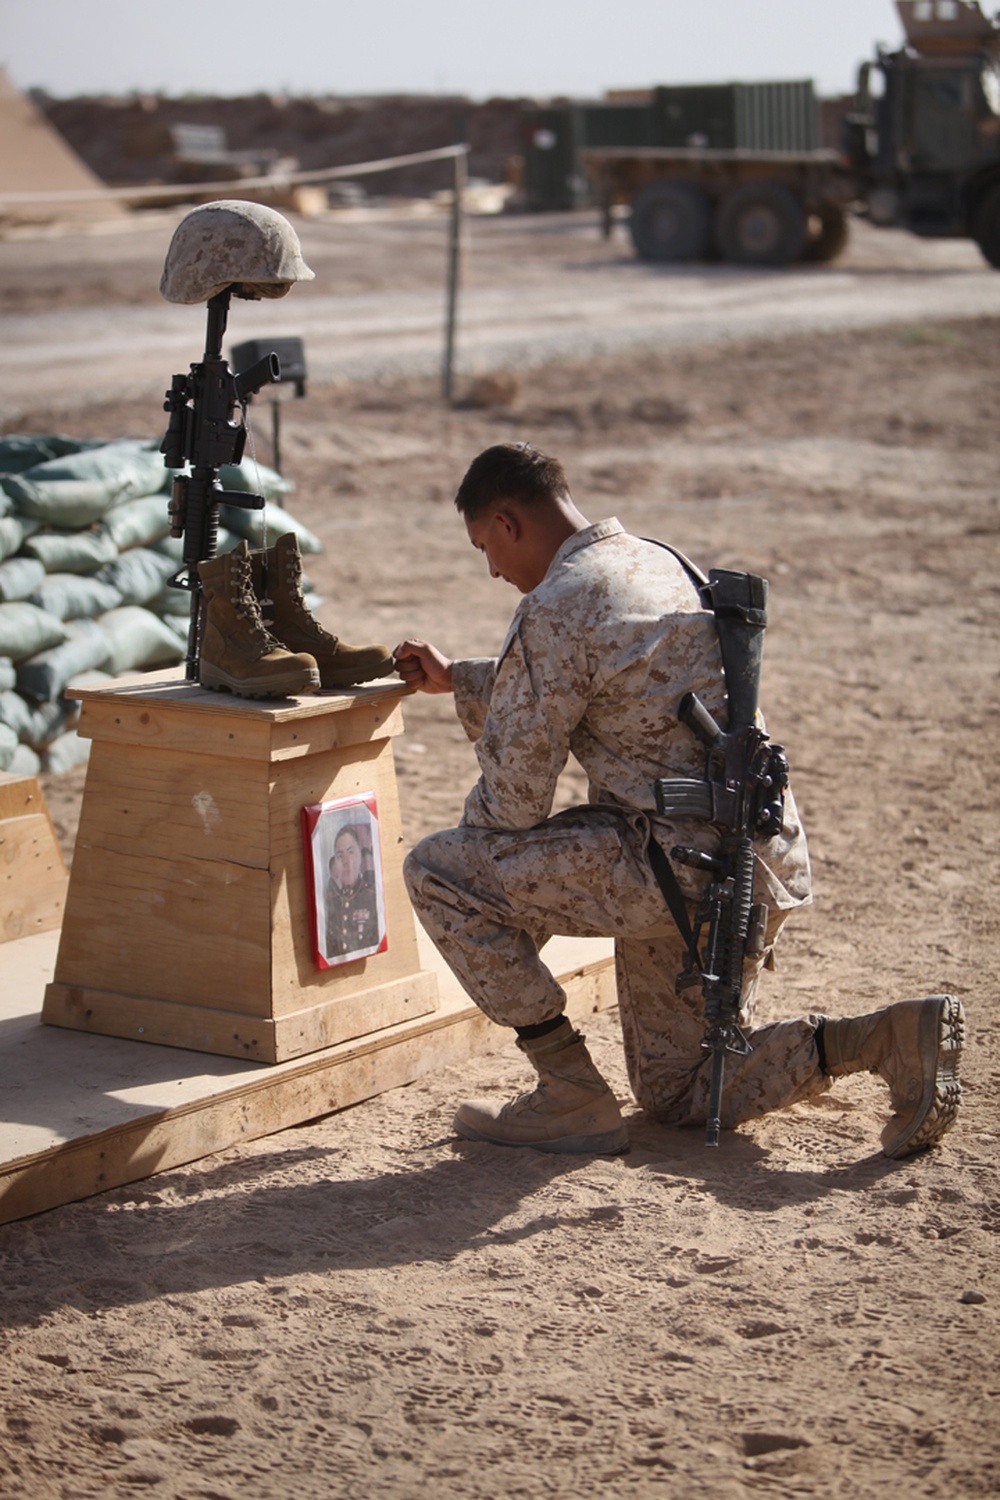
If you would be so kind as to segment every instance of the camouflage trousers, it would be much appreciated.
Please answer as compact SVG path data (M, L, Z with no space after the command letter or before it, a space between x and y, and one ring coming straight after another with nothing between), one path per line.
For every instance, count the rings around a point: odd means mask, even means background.
M616 982L629 1080L637 1102L655 1119L675 1124L702 1124L707 1117L711 1064L700 1044L703 1031L701 994L697 985L678 993L674 985L685 951L648 861L649 822L642 813L602 806L573 808L525 831L502 831L466 826L434 834L421 841L405 860L404 873L410 897L423 926L471 999L495 1023L511 1027L536 1024L563 1013L567 999L538 952L552 935L613 937L615 941ZM730 1126L824 1091L830 1083L820 1070L815 1042L816 1015L752 1028L761 967L769 963L785 912L774 910L769 925L767 955L748 964L746 973L748 1056L727 1058L722 1124Z

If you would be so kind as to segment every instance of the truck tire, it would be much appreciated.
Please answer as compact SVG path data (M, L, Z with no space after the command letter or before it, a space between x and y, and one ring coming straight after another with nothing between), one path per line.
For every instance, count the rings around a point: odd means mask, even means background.
M681 181L658 181L649 184L637 194L632 204L629 226L636 252L643 259L665 262L684 262L701 258L709 248L710 210L706 195L693 184Z
M723 259L743 265L781 267L799 259L807 241L807 222L804 208L793 192L782 185L765 181L737 186L724 195L717 210L714 229L716 244Z
M803 261L813 263L826 263L836 258L846 247L849 237L849 221L846 211L838 204L823 204L815 215L810 216L807 227L807 239L801 257Z
M1000 270L1000 183L990 189L981 201L975 213L973 231L975 240L983 256L990 266Z

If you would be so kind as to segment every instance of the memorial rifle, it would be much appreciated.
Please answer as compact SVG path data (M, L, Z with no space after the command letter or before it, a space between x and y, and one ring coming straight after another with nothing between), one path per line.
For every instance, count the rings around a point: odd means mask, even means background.
M280 363L272 351L240 375L234 375L222 352L231 292L229 287L207 300L208 317L204 360L192 364L188 374L174 375L163 406L171 415L161 448L166 466L175 472L168 508L171 537L183 540L182 567L169 581L170 586L191 591L191 612L185 668L186 680L197 681L202 617L202 601L197 565L216 556L221 504L248 509L264 509L266 497L242 491L225 491L219 479L220 468L241 463L247 434L246 403L263 385L280 381Z

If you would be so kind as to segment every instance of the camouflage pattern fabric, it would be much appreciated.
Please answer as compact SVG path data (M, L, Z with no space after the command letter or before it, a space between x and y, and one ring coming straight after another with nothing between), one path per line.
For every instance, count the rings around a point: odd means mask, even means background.
M696 589L672 553L626 534L616 519L577 532L561 546L541 584L522 599L497 660L456 661L453 675L457 715L476 746L481 776L466 800L461 826L425 838L405 861L407 887L422 923L471 998L494 1022L509 1026L533 1025L562 1013L566 996L538 954L551 935L613 937L626 1053L632 1087L640 1104L662 1119L703 1119L707 1088L699 990L674 993L684 949L648 860L649 839L713 848L715 833L696 820L664 820L655 813L652 786L658 776L700 776L704 751L674 713L684 693L693 689L717 717L724 718L724 685L714 620L701 608ZM726 1123L752 1116L828 1086L819 1071L811 1020L763 1028L751 1057L727 1068ZM809 855L791 795L781 835L760 846L756 895L771 911L772 943L787 911L810 900ZM587 773L589 805L550 815L559 774L572 753ZM704 875L678 865L678 880L688 899L695 898Z

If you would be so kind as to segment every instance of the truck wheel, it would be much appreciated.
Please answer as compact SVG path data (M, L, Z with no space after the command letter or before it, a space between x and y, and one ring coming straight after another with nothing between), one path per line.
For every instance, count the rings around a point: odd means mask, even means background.
M710 217L709 203L704 193L691 183L659 181L649 184L638 193L633 201L629 226L635 248L640 258L664 262L682 262L701 258L708 249Z
M806 243L807 223L803 206L793 192L778 183L761 182L744 184L729 191L720 202L715 221L715 238L720 253L725 260L752 266L784 266L798 259Z
M836 258L846 247L849 236L849 221L845 210L837 204L823 204L815 215L810 216L807 227L807 239L801 257L804 262L825 263Z
M973 230L976 242L985 260L994 268L1000 269L1000 183L989 190L981 202L975 214Z

